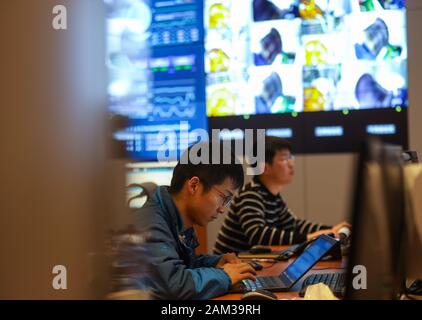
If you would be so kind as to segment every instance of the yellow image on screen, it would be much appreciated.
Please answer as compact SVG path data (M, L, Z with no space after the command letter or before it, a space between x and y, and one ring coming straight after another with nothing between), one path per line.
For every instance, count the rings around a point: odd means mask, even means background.
M230 23L230 11L227 7L220 3L219 3L212 5L209 9L209 28L228 28Z
M208 116L226 116L235 114L235 107L236 97L233 93L226 89L222 88L214 91L209 96L207 100L207 107L208 105L207 112Z
M325 99L323 95L317 88L314 87L304 88L304 111L307 112L324 111L325 103Z

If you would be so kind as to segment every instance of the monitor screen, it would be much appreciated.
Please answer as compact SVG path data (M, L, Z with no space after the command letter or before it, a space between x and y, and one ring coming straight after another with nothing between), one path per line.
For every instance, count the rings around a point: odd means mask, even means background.
M349 255L347 273L346 299L395 299L400 289L403 278L403 272L404 256L403 251L404 229L406 225L405 217L404 186L402 162L402 150L396 146L388 145L376 140L370 140L361 146L361 151L357 160L354 177L354 189L352 197L350 221L353 227Z
M157 161L157 152L163 152L162 157L169 161L177 158L180 150L184 151L189 144L189 134L197 129L207 130L205 103L204 50L203 41L203 4L201 0L104 0L107 10L107 55L106 60L109 73L109 110L111 114L127 118L126 126L115 133L115 139L126 142L126 149L129 158L142 161Z
M128 157L140 161L155 161L160 157L173 161L190 145L214 129L227 129L223 139L242 140L244 129L267 129L267 134L290 139L296 153L348 152L359 150L360 142L368 135L382 136L385 141L407 147L407 110L408 102L406 9L405 0L121 0L103 0L107 9L107 48L106 61L109 72L109 110L112 115L127 119L125 126L114 132L114 138L124 142Z
M324 236L320 236L292 263L288 267L283 273L291 280L294 281L298 280L301 277L316 263L333 247L337 240L332 239L332 240Z
M343 110L352 110L407 107L407 66L406 13L403 1L389 1L309 0L305 1L291 0L274 0L232 1L208 0L205 7L207 98L207 115L213 116L272 114Z
M230 129L265 128L268 134L290 139L296 153L358 152L361 141L369 135L381 136L385 142L407 146L407 118L408 94L407 61L408 57L405 0L260 0L238 1L206 0L205 5L205 59L207 111L210 128L226 128Z
M405 187L406 213L407 242L406 247L406 274L409 278L422 279L422 255L414 253L418 252L422 252L422 200L419 194L422 194L422 164L410 164L404 168L405 182Z

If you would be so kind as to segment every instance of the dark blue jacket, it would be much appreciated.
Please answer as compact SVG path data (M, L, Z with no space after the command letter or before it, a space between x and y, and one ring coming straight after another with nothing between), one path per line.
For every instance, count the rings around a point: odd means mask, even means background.
M159 187L153 196L138 213L137 219L138 225L147 236L146 249L147 247L146 261L152 273L151 283L152 297L158 299L208 299L226 293L232 282L226 272L215 267L222 255L195 255L195 248L198 244L193 228L183 231L183 222L177 208L166 187Z

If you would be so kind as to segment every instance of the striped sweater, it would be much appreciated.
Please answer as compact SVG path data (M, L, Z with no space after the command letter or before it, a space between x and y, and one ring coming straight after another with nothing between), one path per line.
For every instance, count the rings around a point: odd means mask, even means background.
M306 241L307 234L331 227L296 218L279 195L274 195L269 192L264 185L260 183L259 178L255 177L252 182L243 187L239 194L234 200L229 209L220 231L213 251L218 254L232 252L247 251L253 245L289 245Z

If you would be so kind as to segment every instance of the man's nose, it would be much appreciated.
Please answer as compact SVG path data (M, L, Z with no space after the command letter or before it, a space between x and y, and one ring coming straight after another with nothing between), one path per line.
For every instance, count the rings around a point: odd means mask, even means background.
M288 165L290 168L294 168L294 160L293 159L289 159L288 161Z

